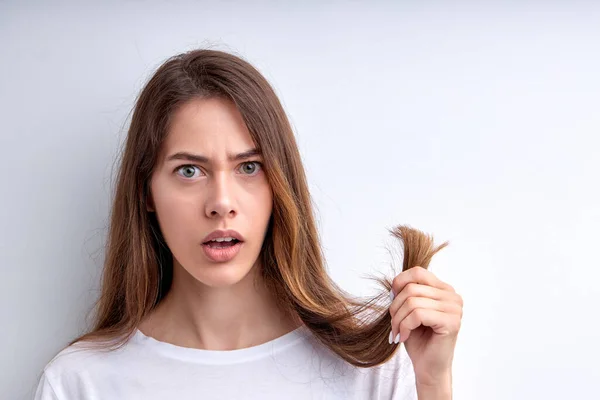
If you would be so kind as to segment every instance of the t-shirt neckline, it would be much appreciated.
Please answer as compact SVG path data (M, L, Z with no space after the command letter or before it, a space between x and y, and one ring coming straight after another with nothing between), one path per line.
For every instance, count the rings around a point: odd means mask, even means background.
M137 344L171 358L179 359L191 362L207 364L230 364L254 360L259 358L268 357L287 348L305 338L310 334L310 330L303 324L301 326L281 336L264 343L250 347L232 350L209 350L185 347L161 341L146 335L137 328L134 334L132 340Z

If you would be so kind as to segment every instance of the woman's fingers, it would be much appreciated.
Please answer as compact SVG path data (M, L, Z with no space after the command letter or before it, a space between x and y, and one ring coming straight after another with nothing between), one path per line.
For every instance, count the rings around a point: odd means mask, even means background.
M462 317L463 299L452 286L442 281L431 272L421 267L414 267L397 275L392 282L392 292L393 296L389 311L392 318L392 329L389 339L394 340L399 338L403 341L407 339L411 331L421 325L433 327L442 331L449 329L448 327L444 328L444 324L451 324Z
M410 282L404 288L393 300L389 308L390 315L393 317L400 308L409 297L424 297L436 300L445 301L449 301L458 300L459 295L454 292L445 291L434 287Z
M460 318L456 315L452 313L442 312L437 310L417 308L412 311L400 324L399 329L400 341L404 342L409 338L412 331L422 325L432 328L435 333L440 334L445 334L449 335L458 332L460 328Z
M396 295L402 291L407 284L412 283L416 283L434 287L443 290L453 292L455 291L453 287L437 278L433 273L419 266L416 266L400 273L392 280L392 290L394 295Z
M449 315L455 314L462 315L462 308L458 303L450 301L441 301L426 297L408 297L397 311L392 316L391 324L392 328L392 332L391 337L396 338L400 332L400 340L404 341L409 336L409 332L422 324L426 326L430 326L436 322L434 320L428 319L425 324L420 318L427 317L431 317L430 311L436 312L435 316L442 316L438 313Z

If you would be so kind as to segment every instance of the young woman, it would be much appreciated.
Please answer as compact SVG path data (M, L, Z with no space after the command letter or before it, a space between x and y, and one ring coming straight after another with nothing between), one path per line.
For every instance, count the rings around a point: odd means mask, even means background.
M102 287L94 328L58 354L45 368L35 396L37 400L135 399L451 399L451 362L462 313L462 300L453 288L422 267L411 268L382 283L395 297L382 311L373 300L361 304L340 289L326 273L302 163L288 118L270 85L256 69L237 56L214 50L195 50L168 59L146 84L137 101L120 166L111 217ZM375 311L375 319L357 318L365 310Z

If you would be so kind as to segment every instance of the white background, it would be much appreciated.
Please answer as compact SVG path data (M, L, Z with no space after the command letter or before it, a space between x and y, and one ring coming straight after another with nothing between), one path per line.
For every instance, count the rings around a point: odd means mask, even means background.
M42 368L59 349L86 327L86 317L97 294L115 163L135 97L148 77L168 56L203 45L239 53L259 68L274 85L294 125L314 196L329 269L336 282L352 293L369 294L375 287L364 274L388 271L394 244L386 229L405 223L433 234L436 242L451 241L434 259L431 270L458 290L465 298L465 313L454 363L454 398L464 400L597 398L600 375L599 323L600 127L600 1L435 2L247 1L194 2L168 1L74 1L66 2L0 1L0 222L0 264L2 271L0 298L0 391L2 399L30 399Z

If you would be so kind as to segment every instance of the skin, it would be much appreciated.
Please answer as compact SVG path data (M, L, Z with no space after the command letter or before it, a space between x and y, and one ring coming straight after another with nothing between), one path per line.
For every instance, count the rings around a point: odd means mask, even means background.
M263 169L260 155L237 161L228 160L228 154L236 155L255 147L248 130L238 110L231 101L219 98L191 100L175 111L170 129L151 179L151 198L148 205L148 212L155 212L166 241L173 254L174 275L171 290L139 328L143 333L159 340L181 346L212 350L232 350L261 344L287 333L299 326L298 321L281 313L260 279L260 264L258 258L271 215L273 198L272 191ZM240 251L232 261L217 263L207 258L201 246L204 237L216 229L235 229L245 238ZM186 152L206 156L210 160L206 163L184 159L168 160L172 154Z
M402 272L394 278L392 286L392 295L397 294L390 305L389 312L392 317L391 326L391 336L395 338L399 335L399 342L403 343L415 369L419 400L444 400L452 398L452 361L463 312L463 300L453 287L437 278L432 272L420 267L415 267Z

